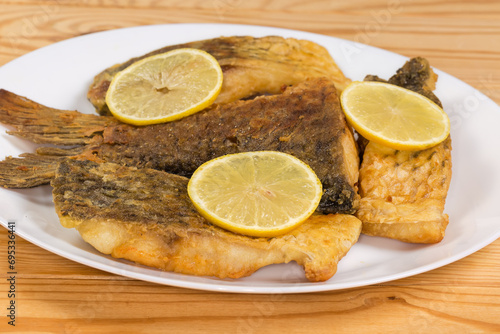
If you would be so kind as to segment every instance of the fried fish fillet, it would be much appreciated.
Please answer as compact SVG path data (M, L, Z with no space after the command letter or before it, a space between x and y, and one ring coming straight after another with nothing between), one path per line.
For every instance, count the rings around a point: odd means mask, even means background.
M357 240L361 230L361 222L352 215L314 215L299 227L284 235L271 238L248 237L227 231L211 224L198 214L187 194L188 178L146 168L140 169L109 163L99 163L66 159L59 166L52 182L54 204L62 225L68 228L76 228L84 240L103 253L161 269L185 274L237 278L250 275L261 267L271 264L295 261L304 268L307 279L311 281L324 281L332 277L337 269L337 264Z
M451 140L449 136L445 141L429 149L418 151L405 151L395 150L369 141L364 150L359 177L359 185L361 198L359 208L356 215L363 223L363 234L386 237L412 243L436 243L441 241L444 236L449 220L448 215L443 213L448 190L451 180ZM437 76L424 58L414 58L408 61L388 82L410 89L430 98L441 106L440 102L432 92ZM381 80L370 75L366 80Z
M96 76L88 91L88 99L96 108L97 112L103 115L110 115L109 110L106 105L105 96L110 83L115 74L141 59L150 56L180 48L194 48L206 51L216 58L222 69L224 79L222 89L215 103L221 104L264 94L278 94L283 86L296 84L310 77L327 77L335 83L337 89L342 90L350 81L343 74L325 48L311 41L271 36L257 38L246 36L233 36L216 38L169 46L156 50L142 56L131 59L124 63L115 65L105 70Z
M324 193L318 210L323 213L353 213L358 205L357 185L359 162L358 154L351 130L347 125L337 97L335 85L325 78L315 78L288 88L281 94L270 96L262 96L246 101L238 101L218 106L174 122L140 127L120 123L112 117L82 114L75 111L65 111L48 108L5 91L0 91L0 122L15 127L11 134L39 143L58 145L73 145L67 152L64 147L57 149L46 147L39 149L36 154L30 154L20 158L10 158L0 163L0 184L5 187L30 187L49 182L54 175L57 164L67 156L103 162L112 162L140 168L151 168L189 177L202 163L222 155L248 151L271 150L289 153L309 164L323 184Z

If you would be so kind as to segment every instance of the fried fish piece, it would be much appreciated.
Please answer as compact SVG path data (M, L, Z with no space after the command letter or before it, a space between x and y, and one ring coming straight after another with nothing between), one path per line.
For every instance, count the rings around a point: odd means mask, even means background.
M140 169L109 163L99 163L67 159L60 163L52 183L55 207L61 223L64 227L77 229L84 240L103 253L161 269L185 274L235 278L247 276L265 265L295 261L304 268L307 279L314 282L327 280L335 274L338 262L357 241L361 230L361 222L353 216L340 214L332 215L314 215L299 227L281 236L270 238L257 238L232 233L211 224L198 214L187 194L188 178L146 168Z
M5 91L0 91L0 122L13 126L15 130L11 134L39 143L59 145L76 145L65 155L72 156L77 150L76 158L102 162L112 162L140 168L151 168L189 177L202 163L222 155L248 151L273 150L291 154L309 164L323 184L324 193L318 210L323 213L354 213L358 203L357 187L359 160L356 146L351 130L347 125L337 97L335 85L325 78L315 78L288 88L282 94L258 97L252 100L235 102L217 106L174 122L140 127L120 123L112 117L81 114L77 112L50 109ZM0 163L0 184L5 187L23 187L48 183L52 177L58 162L64 159L65 149L60 150L52 165L37 165L38 157L46 159L52 153L46 149L38 149L38 155L32 154L23 158L12 158Z
M106 92L114 75L140 59L179 48L194 48L206 51L216 58L222 69L224 79L222 89L215 103L221 104L264 94L279 94L284 85L292 85L301 82L310 77L327 77L335 83L337 89L342 90L351 82L344 75L325 48L311 41L271 36L257 38L248 36L233 36L216 38L169 46L156 50L142 56L131 59L124 63L115 65L98 74L95 78L89 89L87 97L96 108L97 112L103 115L110 115L105 99Z
M356 215L363 223L363 234L386 237L412 243L437 243L443 239L449 220L448 215L443 213L448 190L451 180L451 139L449 136L445 141L429 149L418 151L406 151L396 150L369 141L364 150L359 177L359 187L361 198L359 208ZM437 104L442 105L433 92L437 76L424 58L413 58L406 63L388 82L415 91L435 100ZM373 76L368 76L366 80L381 80Z

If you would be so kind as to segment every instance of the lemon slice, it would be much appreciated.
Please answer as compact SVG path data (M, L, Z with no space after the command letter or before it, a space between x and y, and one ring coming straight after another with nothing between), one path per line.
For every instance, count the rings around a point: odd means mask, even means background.
M194 205L201 215L211 222L221 227L234 232L252 236L270 237L284 233L296 227L307 219L316 210L322 195L322 185L313 170L305 163L291 155L273 151L259 151L226 155L207 162L199 167L192 176L188 184L188 193Z
M434 146L446 139L450 131L450 121L443 109L429 99L417 93L392 84L377 82L353 82L343 91L340 98L342 107L349 123L365 138L394 149L407 150L420 150Z
M176 120L204 109L214 102L221 89L223 78L221 67L214 57L202 50L186 48L173 50L165 53L148 57L134 63L117 74L111 82L106 95L106 102L112 114L121 121L136 125L143 125L159 123Z

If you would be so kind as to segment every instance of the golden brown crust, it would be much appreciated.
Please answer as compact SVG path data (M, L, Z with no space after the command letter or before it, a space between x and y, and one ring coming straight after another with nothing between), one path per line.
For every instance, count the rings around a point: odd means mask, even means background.
M221 278L239 278L248 276L264 266L271 264L295 262L304 267L305 275L309 281L316 282L328 280L336 273L338 263L356 242L361 231L361 222L352 215L315 215L298 228L282 236L269 239L245 237L230 233L221 233L217 230L211 232L197 229L188 229L174 233L165 229L152 228L138 222L125 224L120 221L91 219L78 222L72 221L84 240L103 253L167 271L200 276L215 276ZM65 217L66 222L72 218Z

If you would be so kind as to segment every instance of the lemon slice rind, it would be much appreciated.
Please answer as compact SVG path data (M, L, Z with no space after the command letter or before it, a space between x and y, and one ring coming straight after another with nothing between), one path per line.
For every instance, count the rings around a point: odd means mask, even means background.
M304 162L288 154L274 151L258 151L226 155L207 162L199 167L192 176L188 184L188 194L198 212L211 223L230 231L241 234L259 237L273 237L287 232L295 228L305 221L316 209L321 199L322 191L321 183L312 169Z
M450 132L450 122L449 118L442 108L426 97L410 90L389 83L373 82L353 82L343 91L340 98L342 107L349 123L357 132L367 139L394 149L405 150L420 150L432 147L445 140Z
M208 107L215 101L222 88L223 76L220 65L214 57L208 53L198 49L184 48L169 51L165 53L154 55L140 60L114 75L106 94L106 102L112 115L123 122L135 125L143 125L154 124L172 121L191 115Z

